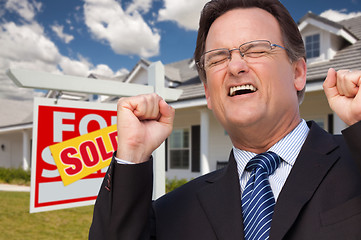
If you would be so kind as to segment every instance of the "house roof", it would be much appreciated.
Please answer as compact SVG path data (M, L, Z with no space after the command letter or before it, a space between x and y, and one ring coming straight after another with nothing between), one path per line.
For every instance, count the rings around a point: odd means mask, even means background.
M198 75L195 64L193 59L191 58L192 59L187 59L169 64L164 67L166 68L170 67L179 69L180 75L179 83L180 81L180 83L177 89L181 89L184 91L183 92L179 99L180 101L184 100L188 100L198 98L203 98L205 97L203 85Z
M320 16L316 15L311 12L308 12L300 21L298 25L300 31L304 30L308 25L312 25L318 28L322 29L331 33L335 35L343 37L345 40L353 44L357 41L357 37L343 25Z
M0 99L0 112L3 114L0 114L0 132L6 131L15 127L19 127L23 126L26 128L27 125L32 124L33 120L33 101L27 100L21 101L17 100L5 99Z
M168 81L182 83L187 81L193 78L198 76L198 75L194 66L194 62L193 59L187 59L164 65L165 77ZM146 68L150 66L152 63L151 61L144 59L140 59L138 62L124 79L124 82L132 82L133 78L139 70L142 67Z
M336 70L343 69L361 69L361 16L342 21L338 23L332 23L336 26L341 26L349 32L356 38L356 42L353 44L348 44L343 48L336 53L336 54L331 60L317 63L316 62L308 65L307 81L310 82L319 81L323 81L327 75L328 68L335 68ZM321 19L324 21L330 22L329 20L319 17L316 19Z
M194 80L194 78L198 78L198 75L193 58L189 58L191 59L187 59L172 63L166 65L165 68L165 69L170 68L178 69L179 73L179 82L184 83L185 83L191 80ZM175 79L169 78L171 79L169 80L177 80Z
M311 12L309 12L301 18L298 23L299 26L308 19L311 18L323 23L327 25L333 26L334 27L340 29L344 28L344 26L343 25L336 22L332 21L328 19L315 14Z
M359 39L361 39L361 28L360 24L361 20L361 16L357 17L356 17L346 20L344 20L340 22L338 22L351 32Z
M169 82L167 87L181 89L183 90L183 94L181 96L179 100L191 99L196 98L200 98L204 97L204 93L203 86L197 72L193 58L182 60L164 65L165 79ZM133 79L140 70L141 68L145 68L149 67L152 63L151 61L144 59L140 59L136 65L132 69L124 80L124 82L131 83ZM110 97L104 101L107 102L112 102L119 98L117 97Z

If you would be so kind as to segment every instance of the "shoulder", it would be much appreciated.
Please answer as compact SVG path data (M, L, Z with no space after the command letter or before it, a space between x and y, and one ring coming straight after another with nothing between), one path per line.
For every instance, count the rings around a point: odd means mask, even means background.
M353 157L357 163L359 167L359 168L361 172L361 121L349 127L342 131L342 134L347 144L347 149L351 152Z
M333 135L320 128L317 124L311 121L308 124L310 128L310 135L319 137L310 137L311 141L307 141L313 146L318 145L328 146L325 149L333 150L328 152L329 153L336 151L343 160L341 162L342 164L346 164L354 170L359 169L361 173L361 121L347 128L342 131L342 135L340 134Z

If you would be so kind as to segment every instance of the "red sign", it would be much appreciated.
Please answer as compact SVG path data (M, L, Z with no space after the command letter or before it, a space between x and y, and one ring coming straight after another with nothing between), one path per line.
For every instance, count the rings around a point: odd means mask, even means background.
M117 124L112 125L112 126L100 129L84 135L76 137L54 145L50 146L51 153L56 164L64 185L66 186L104 168L109 166L113 153L117 148Z
M88 205L93 204L97 196L102 180L105 176L106 168L97 171L81 179L66 186L63 183L53 157L50 151L49 146L75 138L107 127L116 123L116 108L115 104L106 104L86 102L65 101L61 100L57 103L52 99L35 99L34 106L33 150L32 161L31 200L30 212L36 212Z

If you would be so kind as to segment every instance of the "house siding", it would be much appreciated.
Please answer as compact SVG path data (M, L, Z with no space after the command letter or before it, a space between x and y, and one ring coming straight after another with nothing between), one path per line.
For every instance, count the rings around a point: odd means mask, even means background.
M23 134L20 130L16 132L12 132L0 135L0 167L11 168L22 168L23 166ZM31 136L31 130L26 130ZM28 161L30 158L30 153L27 157Z

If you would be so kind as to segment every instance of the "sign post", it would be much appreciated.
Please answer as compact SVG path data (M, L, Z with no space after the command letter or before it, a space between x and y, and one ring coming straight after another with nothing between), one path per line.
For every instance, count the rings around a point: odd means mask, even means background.
M102 103L58 100L42 98L44 99L35 99L34 108L33 149L32 160L31 201L30 212L36 212L89 205L94 203L107 167L85 176L78 180L63 181L65 177L61 175L49 148L55 144L82 136L92 138L89 133L108 127L116 123L116 105ZM155 92L167 101L174 101L178 99L183 90L165 88L164 79L164 65L160 62L155 62L148 67L148 85L130 84L114 81L57 75L41 72L11 69L6 73L18 86L23 87L94 94L116 96L132 96ZM88 143L74 147L74 149L68 148L68 152L61 152L66 160L64 164L69 163L61 171L75 175L75 179L85 172L86 168L95 164L98 160L105 164L111 161L104 156L109 156L109 144L114 148L115 134L109 136L108 145L103 145L100 139L95 137L95 143ZM154 181L153 198L156 199L165 193L165 147L164 142L154 153Z

